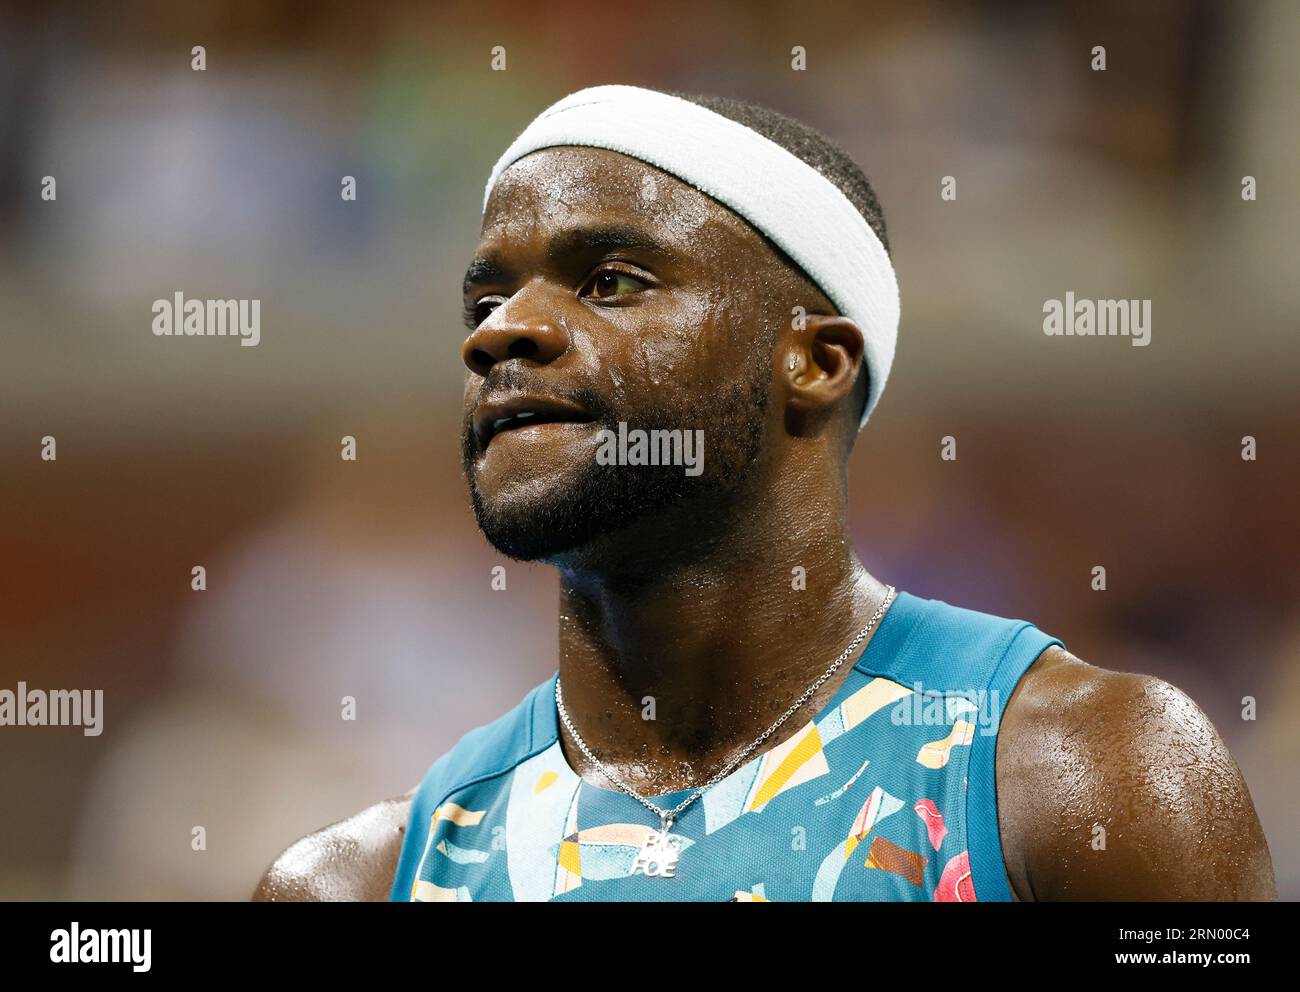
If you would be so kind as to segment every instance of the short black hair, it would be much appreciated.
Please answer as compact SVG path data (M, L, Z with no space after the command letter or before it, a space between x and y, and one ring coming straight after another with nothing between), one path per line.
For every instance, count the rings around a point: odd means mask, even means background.
M745 126L779 145L815 169L842 191L864 218L889 255L890 249L883 212L869 179L853 159L829 138L811 126L770 108L727 97L673 92L669 95L686 100ZM868 390L864 389L857 419L859 423L866 406ZM798 269L797 264L787 258L791 265Z

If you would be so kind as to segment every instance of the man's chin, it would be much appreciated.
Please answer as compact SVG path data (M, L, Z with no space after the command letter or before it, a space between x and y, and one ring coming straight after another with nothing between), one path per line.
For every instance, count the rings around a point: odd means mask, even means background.
M521 561L550 561L566 553L577 549L595 536L581 522L571 518L561 502L558 506L551 497L540 499L535 496L526 500L496 498L486 502L471 488L472 502L478 526L490 544L507 557Z
M476 519L487 540L500 552L516 560L561 563L562 558L599 540L627 529L635 520L658 511L680 499L687 484L679 468L637 473L621 467L591 467L579 476L546 485L530 484L486 493L479 487L477 476L471 476L470 495Z

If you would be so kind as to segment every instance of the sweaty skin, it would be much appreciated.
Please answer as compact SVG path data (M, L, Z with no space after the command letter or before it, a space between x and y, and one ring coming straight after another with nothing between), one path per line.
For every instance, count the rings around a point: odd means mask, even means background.
M637 791L660 794L705 782L772 723L835 659L883 601L887 587L865 571L846 538L846 467L864 391L861 332L768 243L735 215L685 184L639 161L598 149L560 148L533 153L509 168L493 191L465 289L471 331L464 344L467 471L480 503L498 521L517 523L564 506L594 454L599 423L575 420L479 436L474 417L505 396L588 397L608 418L632 421L651 408L684 417L707 408L718 422L682 424L722 438L721 471L708 453L699 487L580 542L534 554L560 570L559 668L568 711L592 750ZM1152 677L1106 672L1052 646L1029 668L1007 705L998 738L996 776L1002 845L1012 892L1019 899L1276 899L1270 856L1242 776L1206 716L1180 691ZM254 900L380 900L388 898L414 790L301 839L268 868ZM749 406L762 425L762 445L749 457L729 420L742 412L714 398L745 395L757 375L767 402ZM607 789L607 783L562 729L563 754L582 778ZM842 666L803 707L813 713L836 693L850 668ZM764 745L778 746L803 726L797 712ZM807 590L791 594L791 568L806 569ZM657 719L640 719L643 697L655 697ZM802 327L789 318L797 305L809 314Z

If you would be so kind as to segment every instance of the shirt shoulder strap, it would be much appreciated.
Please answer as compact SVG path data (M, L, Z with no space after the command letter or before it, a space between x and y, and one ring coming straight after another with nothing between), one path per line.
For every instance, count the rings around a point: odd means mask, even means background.
M408 901L430 832L433 812L453 793L468 786L504 773L549 746L556 739L557 722L554 710L554 695L557 673L535 688L513 709L490 723L471 730L429 768L415 793L390 894L391 901Z
M1007 901L1011 899L1002 853L998 818L995 762L998 730L1007 702L1026 671L1048 646L1065 644L1025 620L1003 618L900 592L857 666L862 671L888 678L917 691L967 694L978 710L978 724L972 738L967 777L965 813L972 885L980 901Z

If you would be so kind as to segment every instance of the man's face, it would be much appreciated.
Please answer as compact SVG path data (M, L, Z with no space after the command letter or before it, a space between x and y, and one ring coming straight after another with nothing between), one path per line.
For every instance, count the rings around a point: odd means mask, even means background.
M715 510L733 497L761 448L776 323L782 321L782 266L765 243L739 218L682 182L634 159L599 149L555 148L528 155L502 174L489 200L479 245L465 282L466 318L472 329L461 350L468 370L464 396L463 457L476 517L489 540L504 553L521 559L555 559L688 499L702 511ZM617 431L620 421L629 429L704 430L704 473L690 477L681 465L641 466L598 464L599 431Z

